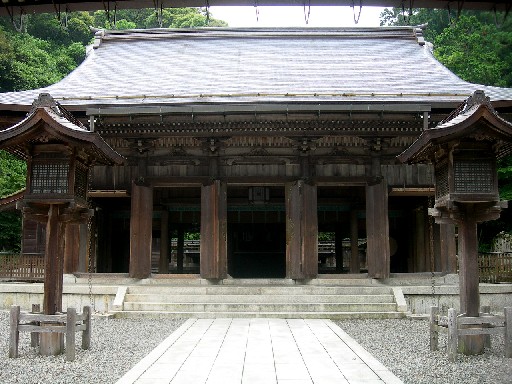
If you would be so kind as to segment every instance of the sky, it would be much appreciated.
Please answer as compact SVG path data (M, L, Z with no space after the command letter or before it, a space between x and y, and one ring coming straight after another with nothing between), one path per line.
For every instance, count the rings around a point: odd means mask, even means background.
M384 8L378 7L363 6L359 17L359 7L354 8L345 6L313 6L309 7L297 6L262 6L258 7L246 6L210 6L211 17L226 21L230 27L341 27L375 27L379 26L379 17ZM357 25L353 20L359 18Z

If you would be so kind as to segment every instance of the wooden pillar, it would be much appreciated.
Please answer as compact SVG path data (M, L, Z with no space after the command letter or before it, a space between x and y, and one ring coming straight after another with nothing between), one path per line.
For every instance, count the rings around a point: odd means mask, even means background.
M386 182L383 180L378 184L366 186L366 218L368 275L373 278L388 278L390 273L390 258L389 235L388 206L388 195Z
M64 260L64 268L63 273L70 274L78 271L78 267L79 262L80 246L80 224L67 224L65 227L65 237Z
M336 267L335 272L339 274L343 272L343 240L342 229L340 228L336 228L335 233L335 253Z
M160 244L159 273L164 274L169 273L169 215L167 210L161 211L161 220L160 227L161 231Z
M421 207L415 210L415 272L423 272L427 271L427 262L426 262L428 253L425 245L426 243L426 239L425 214L423 207Z
M48 219L46 227L45 271L44 282L43 314L54 314L62 311L63 265L64 237L64 223L60 222L59 217L62 209L60 205L51 204L48 213Z
M185 233L184 229L182 225L181 224L178 228L177 233L177 272L179 273L183 273L184 271L184 238Z
M61 205L51 204L49 207L46 231L45 264L44 286L43 307L43 313L47 315L52 315L62 311L63 274L64 254L64 240L65 224L60 221L60 216L62 209ZM64 349L64 341L63 334L59 333L41 333L40 342L40 353L43 355L56 355L62 353Z
M479 316L480 303L479 292L478 250L477 225L476 221L467 218L459 223L460 257L459 273L460 277L460 312L464 313L468 316Z
M227 186L219 180L214 180L212 184L201 186L201 207L200 266L200 274L202 278L209 279L223 279L227 277Z
M455 224L440 224L440 241L441 267L442 265L441 271L446 274L457 273L456 249L455 230Z
M360 265L358 245L358 219L356 210L352 210L350 217L350 240L351 248L350 269L350 273L355 274L360 273Z
M129 276L133 278L137 278L141 279L150 277L151 273L152 226L153 202L153 190L151 186L138 185L132 182L131 203L130 232L130 257Z
M288 278L295 279L308 279L317 277L318 273L318 227L317 204L317 186L308 184L302 180L298 181L286 184L286 274Z
M83 223L79 225L79 235L80 239L79 244L79 252L78 259L77 272L87 272L87 263L88 253L90 245L89 236L94 236L93 233L89 234L88 232L89 228L88 224ZM92 224L90 227L92 232Z
M478 317L480 310L479 280L477 222L467 213L465 220L459 222L460 256L459 265L459 284L460 312L470 317ZM480 354L484 352L484 335L467 335L459 337L459 349L463 354L470 355Z

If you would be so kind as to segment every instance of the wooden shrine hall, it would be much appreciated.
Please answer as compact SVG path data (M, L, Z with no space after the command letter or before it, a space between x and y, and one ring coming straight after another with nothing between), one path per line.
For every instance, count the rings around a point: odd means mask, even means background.
M192 273L208 279L272 277L301 280L314 278L321 274L366 274L374 278L387 278L391 273L456 272L455 226L435 223L426 211L433 205L434 177L431 164L401 164L395 159L425 131L436 126L478 89L485 92L500 117L512 122L512 90L467 83L453 74L433 57L430 44L424 41L421 27L383 27L379 28L291 29L214 29L106 31L99 30L84 62L62 81L42 89L0 94L0 129L8 128L22 119L40 93L48 93L127 160L124 165L94 165L88 197L95 214L90 226L92 234L89 239L87 223L74 226L67 241L77 245L66 252L65 273L86 272L90 261L97 273L129 273L130 277L145 278L155 273L170 274ZM38 252L44 242L43 229L25 220L23 252Z

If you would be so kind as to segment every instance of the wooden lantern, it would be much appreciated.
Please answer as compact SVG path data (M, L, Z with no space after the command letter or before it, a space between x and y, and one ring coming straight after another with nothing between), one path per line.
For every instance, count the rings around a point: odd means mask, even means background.
M437 157L434 167L435 187L435 208L449 208L455 203L472 203L495 202L499 201L499 195L497 178L496 157L490 142L463 141L458 143L445 151L441 151L441 155Z
M28 162L27 181L27 189L24 199L27 202L34 202L61 203L74 202L77 206L86 207L89 166L84 158L80 158L75 150L65 145L59 144L40 144L33 147L32 156Z
M23 200L16 205L22 211L25 218L38 221L46 225L45 264L43 311L45 315L53 315L62 311L64 230L67 224L84 222L93 214L87 206L87 189L89 169L96 163L110 165L123 162L123 157L113 150L97 133L91 132L48 94L41 94L34 102L31 110L25 119L0 133L0 147L27 162L27 184ZM44 355L62 353L62 334L51 333L41 335L40 352Z
M411 163L426 162L433 165L435 178L435 206L428 211L438 223L452 223L457 225L459 230L459 259L460 311L467 317L479 317L480 309L477 223L497 219L500 215L501 209L507 206L507 202L499 199L496 162L498 157L508 155L512 150L512 124L500 117L482 91L477 91L446 119L435 128L424 131L416 141L398 157L400 161ZM461 338L461 350L466 354L477 354L483 352L483 337L479 335L469 335Z

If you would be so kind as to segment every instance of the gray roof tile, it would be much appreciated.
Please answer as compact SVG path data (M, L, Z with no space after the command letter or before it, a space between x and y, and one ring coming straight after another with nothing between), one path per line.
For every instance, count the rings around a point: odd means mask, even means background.
M61 81L44 89L0 94L0 108L4 109L9 105L30 105L39 93L48 92L66 106L83 107L197 103L302 102L312 103L329 102L417 102L424 103L461 102L477 89L481 89L494 100L512 100L512 89L476 85L463 81L438 62L432 55L427 45L421 45L422 37L418 38L418 29L407 27L356 29L222 29L123 31L98 32L95 45L84 62L74 71Z

